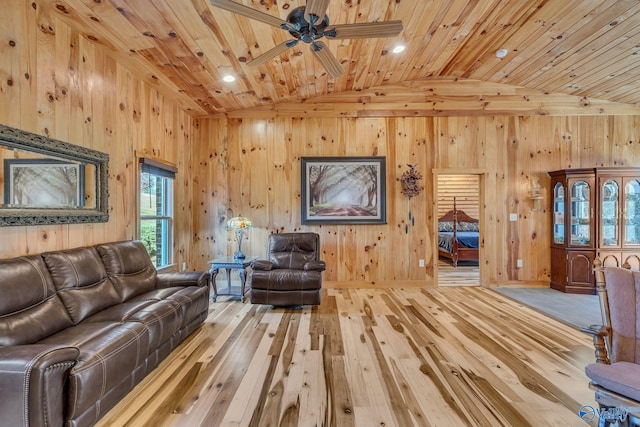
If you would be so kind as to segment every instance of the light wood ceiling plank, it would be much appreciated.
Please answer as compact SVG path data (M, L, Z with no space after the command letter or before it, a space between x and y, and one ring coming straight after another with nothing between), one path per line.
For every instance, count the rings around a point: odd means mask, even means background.
M561 90L574 84L585 89L593 84L598 85L602 79L611 74L623 74L631 71L640 64L640 58L637 54L638 45L635 40L640 38L640 5L626 13L627 17L618 17L616 25L610 24L611 30L583 44L579 49L584 49L589 53L574 61L568 58L555 69L556 73L548 73L554 76L540 81L540 85L551 91ZM560 66L564 67L563 71L556 69Z
M398 39L406 42L407 50L398 56L387 53L395 40L388 38L356 40L327 40L328 47L345 69L345 75L330 79L323 68L308 51L308 45L302 44L256 68L248 67L245 62L291 37L286 31L212 6L208 0L80 0L58 0L44 3L60 18L89 40L94 39L123 64L165 94L173 96L193 115L205 113L210 116L235 110L293 101L308 101L347 92L366 92L369 88L445 77L438 91L468 87L450 77L497 83L576 95L595 106L594 98L640 104L640 81L637 50L640 45L640 5L637 0L516 0L507 2L496 0L451 0L353 1L331 0L327 11L332 24L345 24L401 19L404 28ZM293 8L305 4L305 0L233 0L283 20ZM219 80L225 72L233 72L239 80L231 85L223 85ZM508 48L511 54L503 60L495 59L495 50L500 47ZM347 114L378 114L366 108L354 111ZM386 92L395 98L401 93L394 88ZM343 102L350 96L335 99Z
M429 2L429 7L425 12L425 20L419 19L410 22L410 27L415 28L421 27L424 30L416 32L416 38L420 43L411 43L411 52L417 52L412 62L416 65L413 69L403 77L407 80L413 80L432 76L435 74L431 69L430 65L434 57L436 56L445 36L446 28L451 22L450 14L449 10L454 7L454 2L443 0Z
M512 3L507 11L494 5L486 10L486 15L482 15L477 18L474 30L465 38L463 43L448 63L444 67L440 68L438 73L442 75L452 75L463 77L479 76L485 73L484 69L488 68L493 71L496 67L500 68L508 60L500 61L495 56L496 49L513 46L509 42L512 34L521 34L526 26L532 24L529 34L537 32L543 33L544 22L530 18L540 7L544 0L530 1L525 0Z
M584 2L579 5L584 8L576 12L575 5L570 2L559 2L550 7L543 7L545 3L533 4L524 17L518 31L503 31L496 27L502 33L491 48L491 59L487 59L466 73L464 77L508 83L512 81L518 81L516 74L524 77L536 73L543 64L533 64L541 57L548 54L548 52L561 46L561 29L574 25L582 15L588 15L594 6L591 2ZM509 52L507 57L503 59L495 58L495 50L501 48L507 48Z
M508 71L509 81L516 80L523 83L536 81L530 86L546 90L545 84L541 84L547 76L563 69L565 61L573 62L572 53L580 52L585 53L584 49L589 49L589 43L595 40L613 19L631 7L628 2L622 1L614 4L603 3L599 5L594 2L585 2L577 4L572 12L560 16L555 27L551 27L538 44L521 48L529 55L534 55L527 63L527 67L520 67L516 70ZM545 39L549 43L544 43ZM572 19L576 17L581 19ZM593 38L590 34L594 34Z
M448 37L448 42L429 65L438 74L463 76L465 71L469 70L474 64L479 53L486 51L488 45L495 43L492 39L491 34L483 29L483 24L496 9L491 2L483 1L479 2L470 2L461 12L457 20L451 27ZM473 56L469 55L465 48L468 44L472 44L476 50ZM508 11L515 15L521 8L517 8L514 1ZM451 67L451 63L456 64L467 63L461 67ZM514 16L509 19L517 22L517 18ZM454 69L462 67L461 71Z
M106 1L97 3L93 0L59 0L51 6L65 15L74 12L81 16L85 21L84 29L93 31L97 30L100 35L107 38L113 46L127 46L131 49L135 50L153 47L152 43L123 17L121 13L110 3Z

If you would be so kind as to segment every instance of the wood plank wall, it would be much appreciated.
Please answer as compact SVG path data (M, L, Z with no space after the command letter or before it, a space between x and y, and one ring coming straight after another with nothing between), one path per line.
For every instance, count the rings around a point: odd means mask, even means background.
M104 50L80 35L47 11L44 0L28 1L0 0L3 17L0 29L0 123L105 152L110 155L109 174L109 223L100 224L18 227L4 227L0 229L0 258L133 238L136 232L137 156L151 156L176 164L179 170L177 184L188 189L191 185L192 168L189 147L191 143L192 118L154 90L135 77ZM176 222L176 263L187 262L191 268L191 190L175 192L179 209Z
M480 184L479 175L438 175L437 208L437 217L441 217L453 208L454 199L455 197L456 208L463 211L473 218L479 219L479 194Z
M307 230L321 233L323 257L328 265L324 280L382 285L394 281L397 285L433 282L434 240L432 235L435 205L431 195L434 188L432 169L473 170L482 172L481 207L484 211L482 262L488 284L507 284L515 282L548 282L550 233L548 171L563 168L640 165L640 116L522 116L465 116L461 117L390 117L386 118L292 117L237 119L197 119L193 158L199 160L194 207L195 264L205 265L209 257L233 253L233 236L222 227L228 215L240 213L252 218L254 225L244 246L245 253L264 255L267 235L274 232ZM300 158L304 156L355 156L379 155L387 158L387 225L367 225L300 226ZM424 192L410 200L401 195L399 179L409 164L415 164L423 177ZM538 178L544 187L544 212L532 212L532 204L527 195L529 178ZM518 222L509 222L509 212L518 213ZM525 260L523 268L515 268L518 257ZM417 266L420 259L426 259L426 269Z
M135 237L136 221L136 156L151 156L175 164L179 167L176 227L176 263L187 262L187 269L205 269L208 258L232 253L235 243L223 225L228 216L239 212L252 218L256 227L249 233L244 252L262 255L270 232L308 230L320 232L327 266L326 280L382 285L426 284L433 283L435 205L431 195L434 188L432 169L475 170L482 174L481 209L484 213L482 262L488 284L499 284L523 281L549 281L549 215L545 212L533 212L526 196L529 177L537 177L545 187L544 209L550 206L546 171L568 167L640 165L640 116L526 116L473 114L432 117L399 117L395 109L390 117L341 117L332 110L303 118L294 110L278 117L267 111L262 119L254 112L251 118L194 119L142 81L109 54L45 11L44 0L23 2L0 0L5 19L0 27L0 123L110 153L110 221L105 224L0 228L0 258ZM379 155L387 157L387 225L366 226L300 226L300 157L305 156L346 156ZM410 200L400 195L399 179L409 164L417 163L426 191ZM518 212L519 222L508 222L508 212ZM514 267L517 258L526 260L523 269ZM417 267L419 259L426 259L426 268Z

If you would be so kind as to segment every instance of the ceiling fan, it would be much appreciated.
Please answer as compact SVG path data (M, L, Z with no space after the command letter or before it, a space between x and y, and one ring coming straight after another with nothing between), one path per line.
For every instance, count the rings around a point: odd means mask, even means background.
M212 5L220 8L288 31L294 38L276 46L246 64L250 66L258 66L279 55L302 41L309 44L314 55L332 77L338 77L344 73L344 69L338 60L328 49L326 44L319 39L323 37L334 39L368 38L389 37L398 35L403 29L401 20L335 25L330 25L329 20L326 13L330 0L307 0L306 6L297 7L290 12L286 21L231 0L210 0Z

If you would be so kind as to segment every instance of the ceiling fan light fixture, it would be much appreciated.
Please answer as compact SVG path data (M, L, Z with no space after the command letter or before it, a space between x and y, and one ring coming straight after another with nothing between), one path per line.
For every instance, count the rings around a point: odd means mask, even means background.
M297 7L291 10L288 15L286 21L232 0L209 0L213 6L262 22L289 32L293 39L277 45L246 63L249 66L258 66L263 64L267 61L280 55L300 41L310 45L311 50L315 57L323 66L331 77L336 78L345 72L341 64L320 39L324 37L332 39L351 39L395 37L403 30L402 20L386 21L376 21L337 25L330 25L329 18L326 14L331 0L306 0L306 5Z
M393 53L397 54L402 52L407 48L403 45L396 45L392 50Z

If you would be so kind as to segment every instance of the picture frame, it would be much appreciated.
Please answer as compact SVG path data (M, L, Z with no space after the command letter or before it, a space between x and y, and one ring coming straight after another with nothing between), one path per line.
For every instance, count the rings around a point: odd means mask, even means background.
M317 224L386 224L386 157L374 156L372 157L301 157L301 222L308 225Z
M84 165L80 163L54 159L4 159L4 207L14 208L31 207L53 209L69 209L82 208L84 204Z

